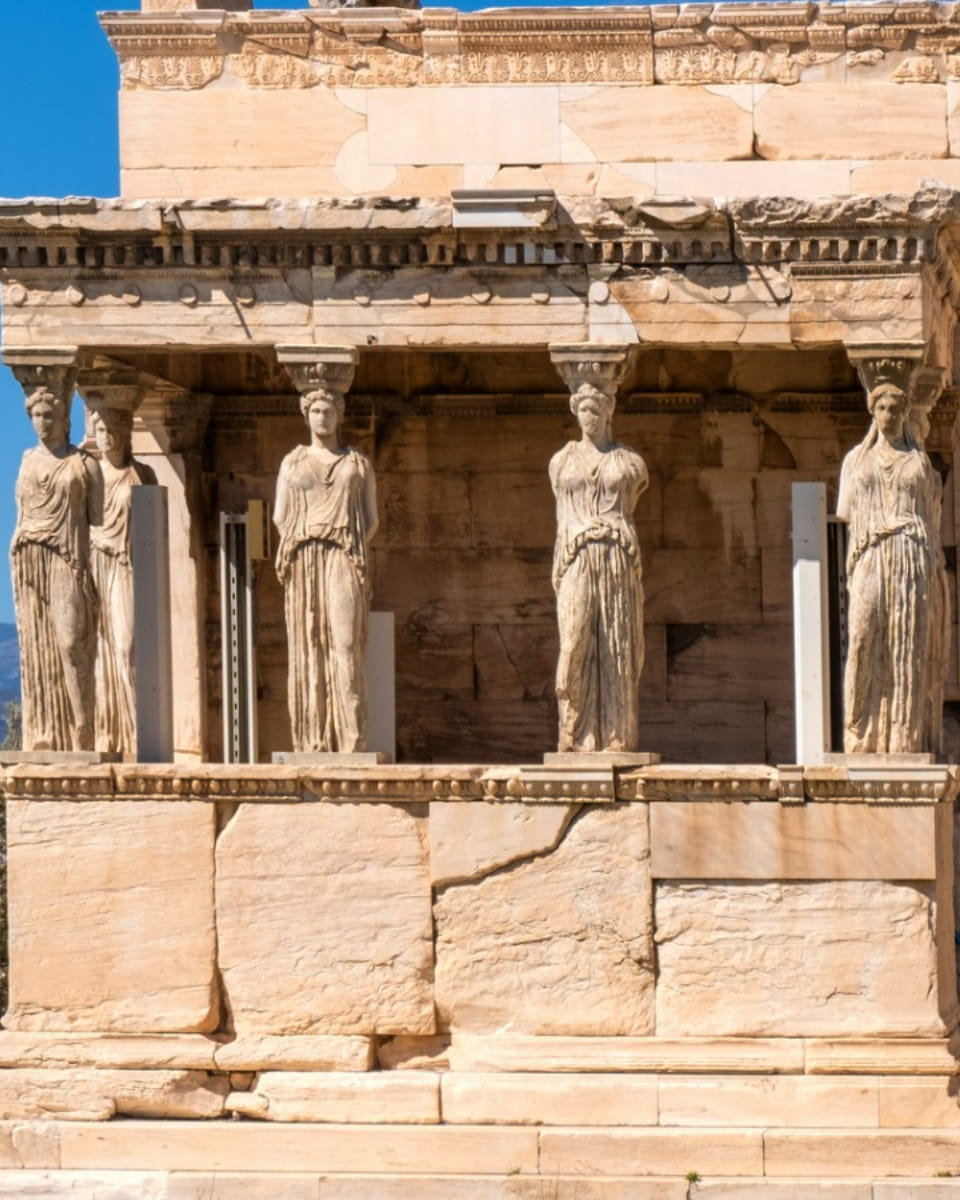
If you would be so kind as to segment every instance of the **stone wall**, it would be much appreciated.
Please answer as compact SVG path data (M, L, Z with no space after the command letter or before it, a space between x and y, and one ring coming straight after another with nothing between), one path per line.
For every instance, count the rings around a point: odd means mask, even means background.
M208 1117L232 1113L272 1121L620 1124L673 1123L679 1112L702 1122L724 1099L683 1080L699 1075L787 1077L775 1087L793 1118L825 1088L822 1076L948 1076L955 1068L946 1040L957 1022L952 895L953 773L945 768L648 768L641 771L491 767L341 769L130 766L73 768L18 767L9 772L10 1003L0 1044L0 1118L102 1120L113 1115ZM744 1111L732 1123L756 1122L756 1086L742 1079ZM875 1078L860 1100L877 1106Z
M704 5L693 11L665 5L598 14L382 12L194 13L178 16L169 15L109 14L103 22L120 57L123 194L128 197L263 196L266 170L272 195L445 195L460 187L552 188L560 193L608 196L789 194L806 196L911 190L931 176L953 186L959 183L954 6Z

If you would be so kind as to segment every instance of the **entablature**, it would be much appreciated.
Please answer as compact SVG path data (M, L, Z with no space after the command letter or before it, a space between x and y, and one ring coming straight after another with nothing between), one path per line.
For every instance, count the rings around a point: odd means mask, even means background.
M365 200L165 201L32 200L0 202L0 271L5 309L5 344L147 345L219 345L336 340L358 346L540 345L563 341L783 348L876 341L878 328L895 341L937 338L945 344L960 300L960 192L932 185L910 195L714 200L666 197L645 200L541 196L527 228L457 228L452 201L400 197Z

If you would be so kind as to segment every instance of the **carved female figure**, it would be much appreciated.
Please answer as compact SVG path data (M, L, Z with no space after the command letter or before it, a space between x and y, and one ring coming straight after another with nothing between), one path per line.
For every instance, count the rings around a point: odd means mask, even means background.
M639 680L644 658L642 571L633 513L639 496L648 486L648 471L641 456L612 440L610 429L615 397L586 382L574 390L570 403L581 430L581 439L567 443L550 461L549 474L557 505L557 530L552 581L557 595L560 648L556 684L560 718L559 747L561 751L637 750L639 735Z
M91 567L98 600L98 629L95 671L96 683L96 749L107 752L132 753L136 748L136 728L134 674L133 574L130 539L131 488L143 484L157 484L153 469L134 460L131 452L132 411L98 405L95 393L87 398L92 414L92 431L99 451L104 490L103 522L91 532Z
M16 485L17 521L10 552L20 652L23 695L23 744L25 749L88 750L94 747L95 600L90 573L90 527L101 520L102 492L99 470L93 458L69 443L68 434L72 378L60 368L36 368L31 381L25 384L27 410L40 444L24 453Z
M294 750L304 752L354 752L366 749L367 723L365 660L370 589L367 548L378 526L374 472L366 456L340 443L339 429L344 409L343 395L323 385L302 395L301 408L310 431L310 444L298 446L284 458L278 474L274 518L280 534L276 565L285 593L285 612L289 653L288 698Z
M932 697L941 696L946 662L942 597L940 526L941 482L913 429L907 423L908 400L902 388L889 380L871 389L867 401L873 420L865 439L846 456L841 473L838 515L850 522L847 573L849 600L849 646L844 683L844 748L846 752L915 752L939 750L941 713L933 711Z

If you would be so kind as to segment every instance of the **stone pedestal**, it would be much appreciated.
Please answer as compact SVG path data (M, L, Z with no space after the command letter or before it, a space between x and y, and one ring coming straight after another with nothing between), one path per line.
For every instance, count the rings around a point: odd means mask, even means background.
M955 1048L957 1006L953 903L954 770L934 765L880 769L655 765L633 770L329 763L276 766L22 765L7 773L11 923L11 1002L0 1038L0 1197L49 1175L47 1195L72 1194L78 1170L137 1195L179 1196L186 1183L219 1198L301 1177L307 1193L321 1173L346 1198L472 1195L484 1200L538 1199L547 1183L560 1195L683 1197L690 1169L763 1197L783 1196L787 1179L856 1178L947 1170L960 1154Z

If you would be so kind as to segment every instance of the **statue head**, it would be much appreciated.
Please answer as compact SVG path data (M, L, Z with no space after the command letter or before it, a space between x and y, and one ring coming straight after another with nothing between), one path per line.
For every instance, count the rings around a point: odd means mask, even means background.
M609 435L612 418L616 404L615 394L603 391L591 383L581 383L572 394L570 400L570 407L578 422L582 431L589 437L594 438L603 434Z
M133 410L110 406L100 392L90 392L86 398L91 418L91 428L98 450L108 459L118 458L126 459L130 453L133 423Z
M907 416L908 402L907 396L903 389L892 381L884 381L875 386L868 394L867 401L868 409L879 432L889 439L899 439L903 432Z
M335 435L343 418L345 407L345 399L342 393L330 388L320 387L301 394L300 403L301 411L312 434L327 437Z
M64 398L63 393L52 387L40 378L26 393L25 410L41 443L56 446L68 441L70 401Z

